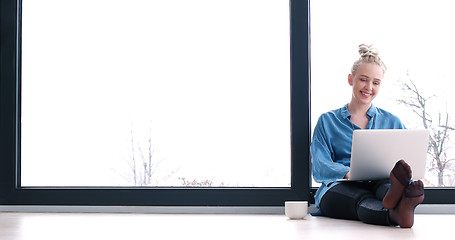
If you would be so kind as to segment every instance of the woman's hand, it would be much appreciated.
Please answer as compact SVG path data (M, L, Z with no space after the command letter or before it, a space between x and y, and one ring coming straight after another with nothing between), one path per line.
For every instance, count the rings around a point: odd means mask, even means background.
M349 179L350 177L350 171L349 171L345 174L344 179Z

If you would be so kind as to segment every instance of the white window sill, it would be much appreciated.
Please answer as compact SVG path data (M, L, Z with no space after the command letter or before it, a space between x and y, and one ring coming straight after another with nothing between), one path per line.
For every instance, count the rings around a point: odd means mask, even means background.
M170 207L158 206L49 206L39 205L35 206L27 205L4 205L0 207L0 212L41 212L90 213L141 213L164 214L284 214L284 207L209 207L205 206L201 207L183 206L174 206ZM455 204L422 204L417 207L415 213L418 214L455 214ZM314 205L310 205L309 212L316 212Z

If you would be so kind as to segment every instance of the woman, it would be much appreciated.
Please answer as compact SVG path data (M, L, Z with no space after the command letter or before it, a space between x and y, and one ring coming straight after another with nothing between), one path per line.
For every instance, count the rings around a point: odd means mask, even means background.
M314 180L322 184L315 196L316 206L319 210L319 214L335 218L358 220L371 224L400 226L404 228L412 227L414 220L414 208L423 201L423 183L419 181L411 181L412 171L408 164L404 160L398 161L390 174L390 180L384 181L344 182L337 182L336 180L349 177L349 171L351 152L352 134L355 129L401 129L405 128L399 118L384 110L374 106L372 102L379 92L386 68L375 49L362 43L359 47L360 58L353 64L351 72L348 76L348 83L352 88L352 97L350 102L340 109L334 110L321 115L315 128L311 145L312 169Z

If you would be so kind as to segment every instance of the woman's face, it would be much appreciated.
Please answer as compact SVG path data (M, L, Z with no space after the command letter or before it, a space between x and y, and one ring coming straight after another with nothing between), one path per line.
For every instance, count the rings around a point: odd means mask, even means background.
M376 96L378 94L383 76L383 71L380 66L374 63L361 63L356 71L355 75L349 74L348 79L349 84L352 86L353 90L352 97L352 101L355 101L360 104L371 104L372 101Z

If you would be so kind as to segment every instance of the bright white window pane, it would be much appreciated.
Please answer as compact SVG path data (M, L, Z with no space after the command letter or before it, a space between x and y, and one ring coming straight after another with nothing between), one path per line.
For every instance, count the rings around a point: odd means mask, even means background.
M290 186L290 102L289 1L239 0L228 1L198 0L151 1L147 0L41 0L23 2L22 27L22 109L21 186L224 186L261 187Z
M455 7L455 2L443 0L428 1L402 0L398 1L390 0L365 1L357 0L325 0L323 1L311 1L311 42L312 126L313 130L320 114L341 107L350 101L352 91L346 80L352 64L358 57L357 50L360 43L373 44L378 50L388 68L378 96L374 101L375 105L399 116L408 128L423 128L422 119L407 105L399 104L398 100L413 98L417 95L402 90L402 83L412 81L423 97L428 98L426 108L427 112L434 122L429 125L433 136L443 129L439 125L444 125L447 112L451 128L455 126L455 98L452 92L455 87L455 74L453 70L455 50L455 31L449 31L455 21L455 16L451 13ZM426 186L455 186L455 166L452 162L455 158L455 146L452 136L454 132L449 130L443 149L440 160L448 163L444 168L436 169L437 160L429 153L427 171L424 181ZM439 114L441 114L441 123L439 123Z

